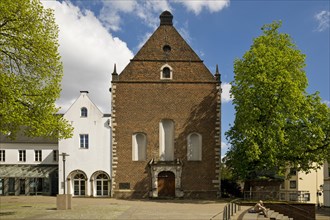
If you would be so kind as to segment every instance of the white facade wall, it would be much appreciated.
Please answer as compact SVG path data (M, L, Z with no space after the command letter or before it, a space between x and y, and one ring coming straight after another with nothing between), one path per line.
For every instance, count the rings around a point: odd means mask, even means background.
M32 165L36 165L40 164L47 165L55 165L59 162L55 160L54 159L53 152L54 150L58 150L58 144L44 143L46 144L40 143L0 143L0 150L5 150L5 161L0 164L7 165L13 164ZM19 150L26 150L26 160L25 162L19 161ZM42 161L35 161L35 150L41 150L42 152Z
M297 183L298 189L298 190L302 191L306 191L305 190L310 192L310 199L309 203L315 203L316 205L323 204L323 196L319 195L318 197L317 193L320 192L320 186L323 185L323 167L317 170L311 170L311 172L307 174L305 173L299 172L297 177L298 185Z
M110 150L111 130L109 125L110 121L110 116L105 117L102 113L88 97L88 92L81 92L80 96L64 115L64 118L68 120L74 128L73 136L72 138L59 141L59 154L63 153L70 154L66 157L65 168L65 186L67 194L71 194L75 196L74 183L74 176L78 173L82 173L85 177L85 183L77 184L77 187L83 188L84 191L81 196L96 196L96 185L95 178L100 173L106 174L108 178L108 185L109 189L108 194L102 196L110 196L111 164L111 148ZM63 163L61 155L59 161L59 194L64 193L63 176ZM80 148L80 134L88 134L89 144L88 149ZM87 108L87 117L81 117L81 108L83 107Z
M320 192L320 186L323 185L323 167L319 168L321 169L316 170L312 170L308 173L301 172L297 172L296 175L292 175L289 179L286 179L284 183L284 188L280 189L285 191L287 195L285 200L290 200L290 195L291 191L293 193L298 192L302 193L299 200L305 198L307 191L309 194L309 201L304 201L308 203L313 203L317 205L319 205L323 204L323 196L317 196L317 192ZM296 183L296 188L292 187L290 183L292 181ZM289 172L289 168L287 173L288 174Z
M325 162L324 167L324 177L323 190L324 206L329 207L330 207L330 167L329 162Z
M1 138L0 145L0 149L4 154L4 159L2 156L0 163L0 195L56 195L58 186L57 169L58 165L58 146L57 141L45 140L44 142L43 138L30 138L23 135L19 134L16 140L6 139L3 135ZM19 150L25 151L25 161L19 161ZM35 151L41 152L41 157L38 157L36 162ZM54 151L57 156L54 158Z

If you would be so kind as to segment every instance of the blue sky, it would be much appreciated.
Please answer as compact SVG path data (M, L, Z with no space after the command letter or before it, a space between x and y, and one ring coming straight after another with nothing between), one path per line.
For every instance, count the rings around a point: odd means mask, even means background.
M108 90L114 63L120 72L159 24L159 14L165 10L170 10L174 16L174 25L204 62L213 74L217 63L222 75L223 86L222 123L222 138L223 154L228 146L224 134L229 128L229 124L233 123L235 113L229 95L230 83L234 78L233 67L234 60L242 57L252 44L253 39L261 35L261 27L276 20L282 20L281 32L289 34L298 47L306 56L306 71L309 82L308 93L319 91L322 100L330 106L330 102L329 35L330 1L299 1L295 0L287 1L196 1L132 1L128 0L104 1L42 1L45 7L54 9L55 17L60 29L59 37L60 51L64 67L64 73L61 98L57 103L64 113L68 107L79 95L79 90L89 90L91 98L105 114L110 112L110 97Z

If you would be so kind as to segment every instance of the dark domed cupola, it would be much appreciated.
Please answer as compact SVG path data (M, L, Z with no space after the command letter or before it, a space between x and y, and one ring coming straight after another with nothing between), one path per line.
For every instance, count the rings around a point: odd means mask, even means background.
M172 27L173 23L172 21L173 19L173 15L168 11L164 11L160 16L160 25L171 25Z

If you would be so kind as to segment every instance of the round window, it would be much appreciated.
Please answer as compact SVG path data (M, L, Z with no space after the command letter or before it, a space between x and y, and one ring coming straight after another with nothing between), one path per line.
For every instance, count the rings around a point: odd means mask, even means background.
M169 45L165 45L164 47L163 45L163 51L166 52L170 52L171 51L171 47Z

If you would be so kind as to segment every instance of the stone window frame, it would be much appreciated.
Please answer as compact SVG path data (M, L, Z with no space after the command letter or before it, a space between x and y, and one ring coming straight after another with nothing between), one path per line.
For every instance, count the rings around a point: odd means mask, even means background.
M132 161L145 161L147 158L147 135L145 133L141 132L135 132L137 133L133 133L132 138ZM137 136L139 135L143 136L143 140L144 138L142 145L143 149L139 149L137 148L141 146L139 145L137 143ZM143 156L140 151L140 150L143 151Z
M174 159L174 151L175 145L174 141L175 137L175 121L169 118L165 118L159 121L159 157L161 161L173 161ZM165 131L166 127L170 130ZM165 143L168 142L167 144Z
M173 69L170 65L167 64L163 65L160 69L160 79L163 80L172 80L173 78ZM164 77L164 69L167 68L170 70L170 77Z
M190 161L202 161L202 135L200 133L196 132L194 132L190 133L187 137L187 160ZM198 137L198 150L199 152L198 159L191 159L195 157L191 154L192 150L190 146L191 146L190 141L191 143L191 136L193 135L197 135Z

